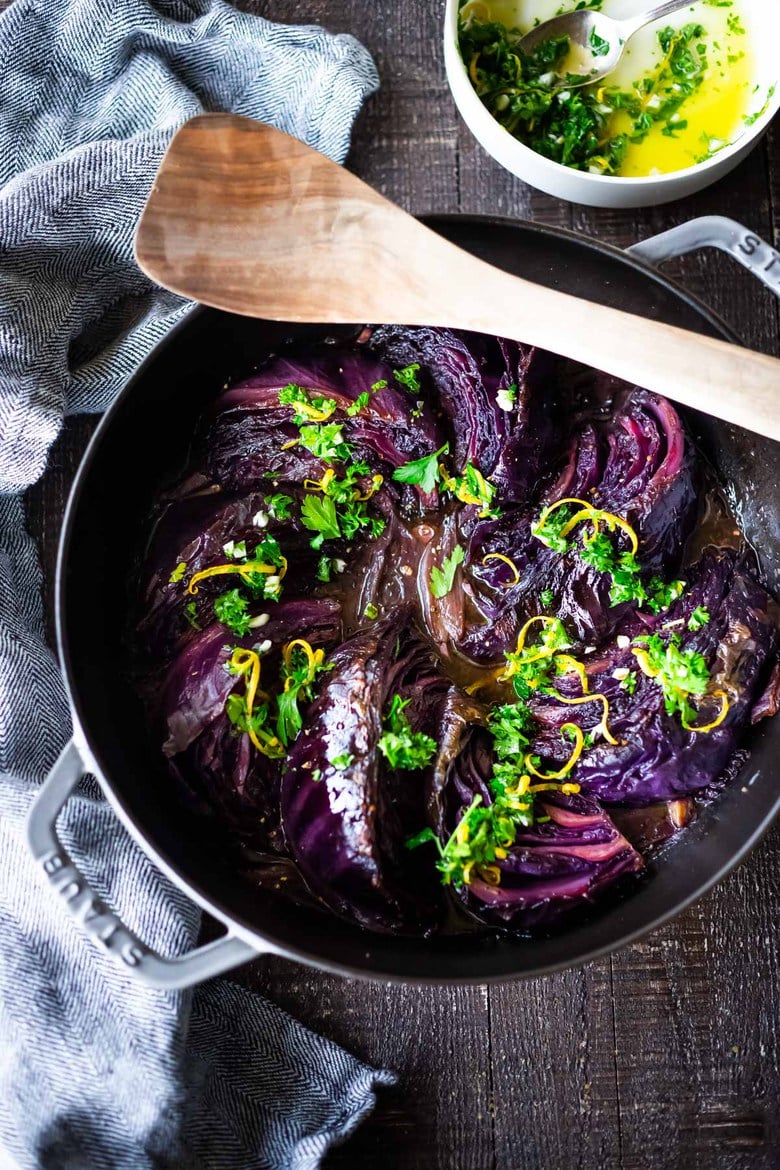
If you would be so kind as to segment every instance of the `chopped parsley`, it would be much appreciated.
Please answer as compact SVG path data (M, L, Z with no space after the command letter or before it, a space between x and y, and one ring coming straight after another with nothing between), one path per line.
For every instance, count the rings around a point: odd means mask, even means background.
M371 469L365 461L357 461L344 468L341 478L337 477L334 473L330 473L319 482L320 489L327 495L331 497L339 504L354 501L360 496L369 497L380 487L384 479L379 475L372 477L371 487L364 491L360 481L371 475Z
M199 632L202 628L197 620L197 606L195 600L188 602L184 607L184 615L186 620L191 627Z
M308 642L302 639L295 639L284 648L280 679L282 689L277 698L276 732L282 743L287 746L295 739L302 726L302 718L298 703L313 699L312 687L318 675L332 668L329 664L324 663L324 652L322 648L314 650Z
M225 708L226 713L230 721L240 733L246 733L252 732L256 737L259 733L271 736L271 728L269 707L268 703L262 703L254 707L251 713L248 713L245 696L234 691L228 697ZM278 758L281 753L277 752L274 758Z
M590 35L589 42L593 55L597 57L607 55L610 49L610 45L609 41L603 38L598 35L595 28L593 28Z
M354 760L354 755L348 752L344 752L330 759L329 762L332 766L339 770L344 770L352 764Z
M547 609L551 608L554 603L554 593L550 588L542 590L540 594L540 603Z
M448 453L449 444L445 443L442 447L428 455L402 465L393 472L393 479L399 482L418 485L423 493L431 493L440 481L440 471L439 460L441 456Z
M484 878L492 869L500 879L495 862L506 854L515 842L518 824L531 822L521 820L522 815L513 810L507 810L497 801L484 807L481 795L477 795L466 810L455 830L444 845L430 827L406 841L407 848L412 849L432 841L440 853L436 865L441 875L442 884L461 888L472 883L473 877Z
M540 44L530 56L518 51L522 33L498 23L481 21L471 13L459 21L459 47L475 91L491 114L506 130L542 156L563 165L596 174L619 175L630 144L642 142L654 125L661 125L664 133L672 134L683 125L679 111L702 84L708 69L703 25L692 22L678 29L667 26L657 33L663 60L657 68L626 90L602 82L581 88L552 87L560 76L571 47L569 37L552 38ZM594 33L590 48L597 56L608 52L608 43ZM615 114L622 112L626 128L615 132Z
M559 618L544 618L539 639L531 645L526 645L523 633L518 640L518 647L515 651L505 652L506 665L501 676L502 680L512 682L515 691L519 698L526 699L534 692L549 693L553 691L551 676L556 667L556 654L571 648L571 642L564 626Z
M545 508L536 522L531 525L531 532L535 537L552 550L562 555L568 552L571 543L564 534L564 530L568 525L570 518L569 510Z
M299 426L313 421L324 422L333 414L336 408L336 401L323 396L309 393L301 386L294 384L289 384L279 391L279 404L293 407L293 421Z
M709 671L703 655L691 649L682 650L679 635L672 635L666 643L658 633L634 638L633 652L642 671L662 688L666 713L670 715L679 714L682 723L690 723L696 718L696 712L689 702L690 697L701 697L707 692L709 681Z
M691 614L688 620L687 627L689 631L695 632L699 630L709 623L710 619L710 615L707 609L698 605Z
M344 441L342 425L338 423L329 423L325 424L308 424L300 426L299 435L299 440L302 446L317 457L326 461L336 460L343 461L349 459L351 452L351 447Z
M490 713L488 725L493 737L495 754L500 760L515 759L524 755L530 744L533 732L533 719L529 710L522 702L494 707Z
M498 517L501 513L492 507L496 489L470 461L465 467L462 475L448 476L444 477L444 485L462 502L480 507L479 518L492 517Z
M176 565L169 578L169 583L173 584L182 580L186 572L187 568L186 562L182 561Z
M365 462L357 462L344 469L344 476L339 479L331 468L317 485L322 495L307 494L304 498L301 509L301 523L318 534L309 542L316 549L321 548L324 540L342 537L348 540L363 528L374 538L382 534L386 523L381 517L372 517L369 512L367 502L383 483L382 475L372 475L370 488L364 489L359 481L370 474L370 467Z
M638 675L636 671L628 671L625 677L621 680L620 685L621 689L625 690L629 695L633 695L635 693L638 681Z
M359 394L352 404L345 410L348 417L354 417L369 404L370 394L366 391Z
M383 722L383 731L379 738L377 746L391 768L397 770L415 770L425 767L430 761L436 750L436 741L431 737L421 732L412 731L405 709L411 700L403 700L396 694L392 699L390 708Z
M285 755L284 746L272 728L270 701L264 693L261 702L256 703L261 673L261 653L271 646L270 641L265 648L249 649L234 648L225 668L244 682L244 692L234 691L228 696L225 706L227 716L238 732L247 734L255 748L262 754L272 759L279 759Z
M410 393L417 394L421 393L421 385L417 375L420 368L420 363L413 363L402 369L393 371L393 377L398 383L407 389Z
M611 577L609 597L612 606L634 601L657 614L669 608L684 592L685 582L678 580L667 583L657 576L645 577L643 568L637 557L639 541L634 529L623 518L580 500L560 500L545 508L531 528L533 535L545 545L561 555L576 552L582 562ZM618 542L619 537L627 537L631 545L630 549L619 549Z
M446 596L453 588L455 574L457 567L464 561L465 553L462 546L456 545L452 552L444 559L441 568L434 566L431 571L431 591L434 598L440 599Z
M334 500L329 496L308 494L304 497L301 507L301 520L304 526L317 534L311 541L313 548L320 548L325 539L338 539L341 535Z
M648 593L647 608L656 614L666 611L674 602L682 596L686 583L678 579L666 584L660 578L653 576L648 583Z
M302 722L299 703L313 699L313 685L319 674L332 668L323 662L325 649L314 649L305 639L296 639L283 646L278 688L273 694L260 689L261 673L261 656L272 648L269 640L252 649L234 648L226 666L228 672L244 679L244 691L232 691L225 704L226 714L238 731L249 735L251 742L262 754L274 759L284 757L285 750L301 730Z
M460 888L471 883L475 878L494 886L500 884L501 872L496 863L505 859L516 841L518 829L534 824L536 791L531 788L525 761L538 761L536 757L526 755L533 736L533 718L525 705L520 703L495 707L489 716L488 728L493 738L494 756L493 773L488 785L493 799L491 804L485 806L481 795L475 796L448 840L443 845L431 828L426 828L405 843L410 850L432 841L440 852L437 864L443 884ZM544 788L553 787L566 792L578 792L577 785L546 784Z
M286 520L292 518L292 509L294 502L293 498L283 493L278 493L265 498L265 503L269 513L275 520Z
M518 830L551 819L536 812L537 792L553 789L569 794L580 791L577 784L553 782L571 769L587 739L574 724L568 723L560 730L576 743L570 762L560 771L546 778L543 785L532 786L529 770L539 777L545 774L536 771L540 759L530 753L534 730L533 716L524 703L508 703L492 709L488 721L493 747L492 775L487 783L493 800L486 806L481 795L474 798L448 840L443 844L431 828L425 828L405 843L410 850L432 840L440 854L436 864L444 886L467 887L475 878L492 886L501 885L501 869L498 864L505 860L517 839ZM591 736L587 745L591 746L594 740Z
M370 620L374 620L378 617L379 611L376 605L372 603L368 603L365 607L363 612L363 616Z
M278 541L273 537L267 535L254 549L252 560L249 561L244 541L233 547L233 559L242 563L245 570L241 576L241 580L249 589L253 596L258 596L268 600L277 600L282 592L282 576L286 566ZM278 569L278 573L267 572L268 567ZM254 570L254 565L263 566L264 571Z
M327 583L331 582L332 564L332 558L326 555L322 555L319 559L316 572L316 577L320 582Z
M251 627L251 617L249 613L249 602L237 587L217 597L214 601L214 612L217 619L220 623L226 626L239 637L246 635Z
M481 507L480 517L495 516L501 515L492 505L496 489L473 464L467 462L462 475L450 475L440 458L449 452L449 444L445 443L442 447L428 455L403 465L394 471L393 479L400 482L418 485L424 493L432 492L440 483L461 502Z

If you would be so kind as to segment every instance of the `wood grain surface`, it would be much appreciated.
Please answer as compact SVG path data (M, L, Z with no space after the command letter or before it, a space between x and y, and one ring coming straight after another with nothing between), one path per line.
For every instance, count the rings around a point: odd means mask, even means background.
M697 1170L776 1170L780 1165L780 1070L777 1039L780 1020L780 825L738 871L674 923L638 944L584 969L522 984L458 990L387 987L318 974L282 960L263 959L234 976L360 1056L398 1071L399 1088L383 1093L375 1114L326 1162L330 1170ZM356 34L376 56L383 87L360 117L349 165L354 171L411 212L489 212L538 219L626 245L697 215L718 213L732 216L777 244L780 209L780 127L736 172L708 191L678 204L642 212L597 211L560 203L507 176L474 142L458 119L447 90L439 52L443 0L255 0L242 6L269 18L292 22L313 21ZM677 261L671 270L708 302L755 348L778 354L778 302L725 256L707 253ZM29 495L29 513L50 584L59 522L70 480L92 425L89 420L72 420L55 449L45 478Z

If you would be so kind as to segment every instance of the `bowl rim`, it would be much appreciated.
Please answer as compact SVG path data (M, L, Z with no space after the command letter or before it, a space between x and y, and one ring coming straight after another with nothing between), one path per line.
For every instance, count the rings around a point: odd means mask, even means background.
M758 142L780 109L780 66L776 81L770 86L765 108L752 124L736 139L706 160L674 171L645 176L598 175L565 166L538 153L508 132L484 106L473 87L459 49L457 19L461 0L446 0L444 23L444 57L448 85L456 105L480 144L502 165L506 166L486 140L497 134L502 148L515 153L520 160L527 158L549 176L551 182L564 173L570 181L579 182L596 190L600 188L615 190L617 186L626 191L640 191L674 185L693 175L706 175L712 171L711 180L715 181L724 165L736 155Z

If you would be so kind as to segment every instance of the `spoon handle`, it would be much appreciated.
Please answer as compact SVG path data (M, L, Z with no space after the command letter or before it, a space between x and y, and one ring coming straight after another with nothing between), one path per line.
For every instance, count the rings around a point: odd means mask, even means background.
M626 41L643 27L659 19L691 6L691 0L665 0L665 2L657 5L641 14L619 22L623 39Z

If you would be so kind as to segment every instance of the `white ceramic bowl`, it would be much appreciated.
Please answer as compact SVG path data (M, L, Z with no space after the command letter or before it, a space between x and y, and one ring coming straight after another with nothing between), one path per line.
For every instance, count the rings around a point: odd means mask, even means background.
M458 48L458 20L459 0L447 0L445 19L444 56L449 85L461 116L483 148L505 168L529 184L554 196L585 205L613 208L627 208L657 205L695 193L723 177L741 162L763 136L780 105L780 0L739 0L739 9L749 29L757 89L749 113L756 113L766 106L752 125L746 126L734 141L704 162L675 172L640 178L597 175L568 168L545 158L521 143L500 125L484 106L474 90ZM637 12L650 7L648 0L624 0L622 10ZM767 102L767 96L773 86L774 92Z

